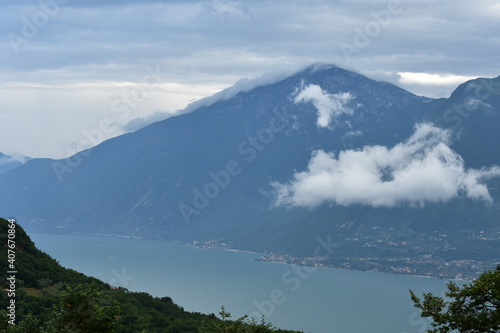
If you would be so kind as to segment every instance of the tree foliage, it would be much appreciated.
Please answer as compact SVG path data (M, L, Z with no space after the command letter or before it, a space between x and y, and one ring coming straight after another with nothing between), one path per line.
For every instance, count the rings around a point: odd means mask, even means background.
M427 331L431 333L446 333L450 332L471 333L495 333L500 332L500 265L494 270L488 271L484 273L470 284L459 286L453 282L448 283L448 289L445 295L448 299L432 295L431 293L423 293L423 299L419 298L410 290L412 300L415 306L422 310L421 316L431 318L433 328Z
M79 333L90 332L101 333L114 332L119 325L119 314L120 310L116 301L111 301L108 295L98 289L96 285L79 285L74 288L69 287L63 294L60 301L59 306L52 311L52 318L47 324L47 333L58 332L64 332Z

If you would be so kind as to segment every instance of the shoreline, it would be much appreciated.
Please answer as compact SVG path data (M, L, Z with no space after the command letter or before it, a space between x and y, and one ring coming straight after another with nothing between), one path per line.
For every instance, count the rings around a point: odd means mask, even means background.
M408 266L403 267L387 266L378 265L376 269L364 269L343 265L337 265L325 263L314 264L310 263L311 257L295 257L285 254L278 255L273 253L264 253L248 250L244 250L231 247L233 244L223 243L215 239L203 242L198 241L182 242L184 241L161 239L152 239L134 236L117 234L95 233L75 233L66 234L62 233L34 233L37 234L42 234L68 236L83 236L106 237L141 240L151 240L175 243L184 245L200 249L212 250L213 249L239 253L245 253L260 256L252 260L260 262L277 263L289 265L308 266L331 269L337 269L353 271L376 273L380 273L430 279L466 282L470 282L476 278L469 273L464 276L460 273L456 275L448 275L414 274L404 271ZM358 264L365 264L370 263L362 258L344 258L342 259L356 260ZM390 259L370 258L371 260L386 261L396 260ZM436 265L439 263L435 262L432 264Z

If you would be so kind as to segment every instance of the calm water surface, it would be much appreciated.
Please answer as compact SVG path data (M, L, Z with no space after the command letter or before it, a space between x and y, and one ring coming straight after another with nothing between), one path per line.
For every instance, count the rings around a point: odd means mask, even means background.
M429 323L419 317L410 301L408 288L420 293L429 291L441 295L447 281L397 275L322 268L307 270L283 264L257 262L258 255L254 254L209 249L201 249L177 243L108 237L29 234L37 246L65 266L95 277L116 286L121 286L133 291L144 291L156 296L168 296L186 310L207 313L218 313L222 304L235 316L261 313L266 315L266 320L281 328L293 329L316 333L424 333Z

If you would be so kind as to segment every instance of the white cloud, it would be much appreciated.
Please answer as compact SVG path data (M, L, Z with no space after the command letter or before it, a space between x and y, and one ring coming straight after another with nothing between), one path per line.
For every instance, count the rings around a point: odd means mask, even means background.
M500 166L495 166L488 169L466 169L462 158L449 147L450 133L429 124L419 124L409 139L391 148L380 146L367 146L360 150L349 150L340 152L337 159L334 154L319 150L314 152L306 171L295 173L292 180L285 184L272 183L277 196L276 205L299 206L312 208L326 202L342 205L358 204L390 207L405 203L422 206L427 202L444 202L459 196L490 202L492 198L484 181L491 178L500 176Z
M485 11L486 14L488 14L500 17L500 4L498 3L496 3L489 6L488 10Z
M322 90L319 85L310 84L297 94L294 100L295 103L304 102L311 102L317 110L318 116L317 123L318 127L328 127L333 119L343 114L352 114L353 110L347 107L347 104L354 98L349 92L345 92L336 94L330 94Z
M411 84L431 86L442 86L451 85L455 86L464 82L470 80L477 78L478 77L450 74L437 74L425 73L403 72L398 72L399 77L399 81L404 84Z
M359 130L355 130L357 131L351 131L346 133L345 135L346 137L359 136L363 135L363 132Z
M135 130L140 126L138 118L155 117L155 110L165 110L173 114L191 101L210 95L222 89L222 86L214 84L191 84L170 82L166 76L163 82L158 83L150 81L149 85L143 86L143 78L149 73L145 71L136 77L136 81L95 81L91 80L78 82L71 80L65 83L55 82L45 83L8 81L0 84L0 100L5 111L0 112L0 151L20 151L27 156L40 157L65 158L75 153L75 146L79 149L88 148L100 142L124 133L124 129ZM99 140L89 143L85 133L99 129L99 123L104 119L109 119L117 125L105 132ZM16 136L16 140L9 139Z
M387 73L376 78L397 84L415 93L433 97L448 97L456 85L403 84L396 73L453 73L457 75L495 77L500 73L497 55L500 51L499 37L490 32L500 30L499 7L490 0L467 1L462 0L438 2L429 0L401 2L402 13L393 16L388 25L348 62L338 47L343 43L355 43L358 29L364 30L374 19L373 14L387 9L388 2L375 0L327 1L204 0L200 1L162 0L90 0L68 2L35 33L30 34L16 54L7 36L10 32L22 36L26 22L42 9L37 1L29 3L6 1L0 2L0 30L5 38L0 41L0 102L3 109L2 114L23 115L29 119L17 120L0 115L0 151L20 151L28 155L42 157L65 157L68 142L78 141L82 130L93 126L109 114L109 103L123 86L141 82L146 66L160 66L165 81L173 85L158 85L162 90L152 92L146 101L127 120L152 113L159 109L172 111L185 108L192 101L209 96L231 85L242 77L254 77L283 64L300 67L319 62L333 63L373 77L370 73ZM13 81L18 83L15 97L10 85ZM185 86L189 91L179 91L174 85ZM17 140L9 139L15 134Z
M19 162L23 164L27 162L30 158L23 155L17 152L9 152L9 155L5 155L1 153L0 154L0 165L9 164L15 162Z

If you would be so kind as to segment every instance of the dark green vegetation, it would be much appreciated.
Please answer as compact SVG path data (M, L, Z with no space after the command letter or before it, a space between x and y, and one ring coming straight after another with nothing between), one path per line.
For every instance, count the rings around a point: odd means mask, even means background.
M168 297L156 298L146 293L130 292L123 288L113 288L99 280L89 277L70 269L63 268L47 254L38 250L22 228L16 225L15 249L16 255L14 264L17 271L15 297L16 311L15 326L9 324L6 310L11 298L5 290L0 291L0 332L15 333L49 333L148 332L222 332L247 333L254 332L291 332L273 329L270 324L253 322L244 318L234 321L229 321L228 314L223 309L220 320L214 315L186 312ZM9 222L0 218L0 278L4 281L2 289L8 289L8 277L7 238Z
M419 299L411 290L411 297L416 307L422 310L422 316L432 318L434 328L427 331L431 333L447 333L451 332L468 333L491 333L500 332L500 264L495 270L487 271L471 283L461 287L451 281L448 285L448 290L445 295L448 299L446 300L441 297L435 296L430 293L424 293L423 300Z
M453 132L450 147L464 158L466 168L482 168L500 164L500 79L478 79L464 83L447 99L433 99L417 96L398 87L332 66L318 67L313 66L273 84L260 87L151 125L135 132L106 141L92 149L62 160L35 159L0 176L0 216L16 216L29 232L127 235L138 237L200 243L210 246L221 246L291 257L298 261L312 257L317 246L316 236L329 236L339 246L322 261L324 265L355 269L447 277L474 278L484 271L495 267L500 247L498 219L500 208L500 177L487 182L492 203L459 196L447 202L425 203L425 208L404 204L389 208L355 204L344 206L326 203L313 209L297 207L274 207L272 181L285 183L298 171L305 170L314 150L321 149L334 153L376 145L393 147L411 136L416 123L427 122ZM352 115L340 115L330 129L318 128L316 111L311 103L293 103L293 95L301 86L316 84L330 94L349 92L354 98L349 107L355 109ZM210 190L210 196L195 195Z

